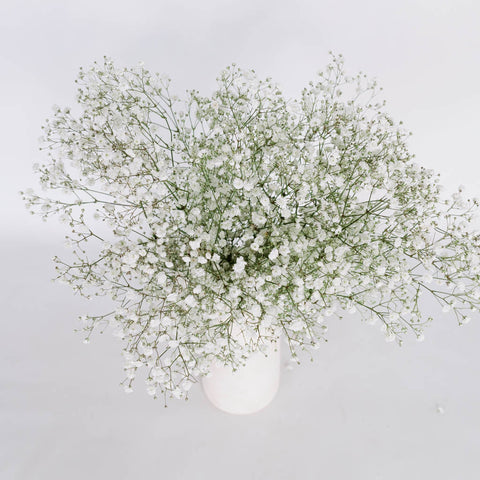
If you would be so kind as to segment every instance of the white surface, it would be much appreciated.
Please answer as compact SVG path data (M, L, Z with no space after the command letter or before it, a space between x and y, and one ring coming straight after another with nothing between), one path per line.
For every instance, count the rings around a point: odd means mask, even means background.
M131 64L141 59L153 70L170 73L180 94L186 87L210 91L219 69L234 62L275 78L293 96L326 64L329 49L344 53L347 67L377 76L383 86L390 112L415 132L410 145L421 163L442 172L448 186L464 183L472 193L480 193L478 140L480 101L480 4L474 0L342 1L164 1L62 0L0 1L0 134L2 142L0 186L0 303L0 480L48 480L160 478L199 480L233 479L436 480L477 480L480 476L480 317L460 329L450 316L438 314L423 343L409 342L402 348L386 343L376 328L360 324L356 316L330 324L329 342L316 352L314 364L307 361L293 371L283 370L279 394L268 408L252 416L232 417L211 407L196 384L188 403L172 401L167 409L140 389L128 397L117 384L122 378L120 345L106 333L85 346L73 331L76 316L92 308L65 288L48 282L54 272L49 258L61 252L61 227L55 223L45 224L28 216L15 192L34 183L30 165L39 159L36 142L43 119L51 114L51 104L72 104L76 69L107 53L120 63Z
M201 383L205 394L212 404L222 411L233 414L243 415L256 413L269 405L274 398L278 390L280 381L280 367L281 363L280 348L280 341L268 346L265 352L256 352L250 355L245 365L235 371L229 366L213 364L209 376L203 378Z

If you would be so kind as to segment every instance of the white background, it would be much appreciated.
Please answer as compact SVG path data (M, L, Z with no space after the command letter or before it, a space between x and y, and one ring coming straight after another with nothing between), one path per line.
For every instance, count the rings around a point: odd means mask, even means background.
M55 221L45 224L25 212L17 191L36 184L30 165L42 158L36 147L41 125L54 104L67 105L74 101L74 80L79 67L108 54L120 64L132 65L143 59L148 69L170 74L179 94L189 87L210 93L219 70L233 62L276 80L288 95L295 96L327 61L329 49L344 54L348 71L362 70L379 79L391 114L414 132L410 145L419 163L443 173L443 182L451 189L462 183L473 196L480 193L479 117L480 103L480 6L475 0L343 1L128 1L1 1L0 6L0 266L1 329L0 334L0 480L47 480L163 478L175 479L275 479L394 480L398 479L473 480L480 478L480 317L460 329L452 318L430 307L436 318L422 345L412 340L402 348L386 343L377 328L361 324L356 316L330 323L330 341L315 354L315 362L306 361L292 371L284 369L280 393L269 408L251 417L232 417L211 408L196 385L188 402L171 401L168 408L148 397L142 387L127 397L118 385L123 377L119 343L107 335L98 337L87 347L74 332L76 316L89 310L87 303L73 296L67 288L50 282L53 275L51 256L62 253L62 229Z

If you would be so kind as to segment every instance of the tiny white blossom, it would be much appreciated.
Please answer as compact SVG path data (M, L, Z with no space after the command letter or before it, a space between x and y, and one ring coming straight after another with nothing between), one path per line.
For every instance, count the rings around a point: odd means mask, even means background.
M277 248L273 248L268 256L271 261L274 261L279 256L279 252Z
M394 332L389 329L387 329L385 337L386 342L390 342L394 341L396 337Z
M242 189L244 185L244 182L239 178L235 178L233 182L233 184L234 188L238 189Z
M255 304L251 307L250 311L254 317L258 318L260 317L262 312L259 304Z
M233 270L236 274L240 274L244 272L246 263L243 257L239 257L236 262L233 268Z
M184 301L187 306L191 307L195 306L197 302L196 301L195 297L192 295L188 295L185 299Z
M201 243L201 239L197 239L189 242L190 247L194 250L198 250L200 247Z
M153 385L149 385L148 387L147 385L147 392L150 396L154 396L156 393L157 388Z
M256 212L253 212L252 217L252 221L256 226L261 227L265 224L267 220L265 216L261 215Z

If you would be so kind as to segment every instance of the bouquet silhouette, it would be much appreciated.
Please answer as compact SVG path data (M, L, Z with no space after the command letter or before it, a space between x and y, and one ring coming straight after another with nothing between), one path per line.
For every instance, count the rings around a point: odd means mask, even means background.
M145 367L148 394L186 398L192 383L207 373L214 358L236 369L243 365L251 352L263 350L282 335L295 359L300 350L318 348L325 337L329 320L351 312L368 322L378 322L388 342L412 335L420 340L430 317L422 312L420 297L424 293L435 298L445 311L451 310L462 325L480 306L480 238L471 225L479 201L463 199L461 191L444 199L437 174L416 164L405 146L409 135L385 113L376 84L363 75L347 76L341 56L333 56L329 65L301 92L299 99L286 99L275 82L233 65L220 72L216 91L208 98L189 90L184 101L171 94L169 78L148 72L142 65L118 69L110 59L79 72L76 109L58 108L44 127L44 147L49 156L44 165L36 165L42 186L53 193L48 199L31 191L23 192L28 208L46 218L56 215L69 226L68 244L73 248L70 260L56 258L58 277L84 296L105 295L113 300L116 308L107 314L81 317L86 340L96 328L108 328L123 341L127 392L131 389L138 370Z

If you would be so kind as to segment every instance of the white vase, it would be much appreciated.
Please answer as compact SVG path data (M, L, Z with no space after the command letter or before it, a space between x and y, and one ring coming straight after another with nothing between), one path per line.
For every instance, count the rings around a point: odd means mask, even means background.
M212 365L210 376L202 378L203 389L206 396L214 406L225 412L238 415L255 413L267 406L273 399L278 391L280 378L280 341L270 344L265 352L256 352L250 355L245 365L234 372L230 366Z

